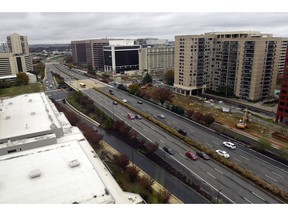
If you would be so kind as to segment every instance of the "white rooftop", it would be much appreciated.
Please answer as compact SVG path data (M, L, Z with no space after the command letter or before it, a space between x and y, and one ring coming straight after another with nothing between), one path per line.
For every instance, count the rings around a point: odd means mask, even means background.
M0 204L8 203L13 204L30 204L35 203L40 204L83 203L139 203L143 199L137 194L124 192L121 188L77 127L72 127L63 113L59 113L54 105L44 93L34 93L33 94L23 95L0 101L1 109L0 130L1 138L10 136L14 139L6 143L0 143L1 147L2 155L0 155ZM44 131L48 129L51 122L55 123L62 131L57 138L55 133L45 134L40 134ZM26 132L37 134L33 137L27 138ZM12 116L10 120L3 118L3 114ZM16 150L9 153L4 150L14 149ZM29 125L29 128L23 127L24 123ZM29 115L35 110L36 115ZM22 138L16 139L21 134ZM32 98L32 102L28 101ZM51 116L47 118L47 114Z
M10 139L14 137L29 136L39 133L47 133L53 129L61 127L60 126L56 117L54 113L49 104L48 99L44 93L35 93L22 95L3 100L0 99L0 141L4 139Z

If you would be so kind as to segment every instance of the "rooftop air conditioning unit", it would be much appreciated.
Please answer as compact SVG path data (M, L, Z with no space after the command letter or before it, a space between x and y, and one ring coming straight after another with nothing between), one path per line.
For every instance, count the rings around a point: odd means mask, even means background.
M29 177L32 178L40 177L41 175L41 173L39 169L34 169L36 170L32 170L29 174Z
M77 160L73 160L69 162L70 169L71 168L72 168L76 167L80 165L80 162Z

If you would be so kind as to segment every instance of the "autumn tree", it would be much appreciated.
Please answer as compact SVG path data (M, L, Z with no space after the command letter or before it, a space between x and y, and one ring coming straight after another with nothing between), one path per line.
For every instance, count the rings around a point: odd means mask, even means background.
M115 164L124 169L128 166L129 162L129 159L127 155L125 154L116 154L118 155L114 155L114 160Z
M193 118L197 121L201 121L203 119L204 115L200 112L196 112L193 114Z
M139 89L140 87L138 83L134 83L130 85L129 84L128 91L130 94L134 94L139 91Z
M129 166L128 168L127 166L127 171L129 175L129 178L131 182L135 182L137 179L139 171L139 169L138 169L134 166Z
M160 189L158 193L158 196L161 203L168 203L169 200L171 196L171 193L168 191L164 189L165 190Z
M152 83L153 80L152 79L151 75L148 73L147 72L142 81L142 84Z
M192 118L193 114L194 114L194 110L189 109L189 110L186 111L186 115L188 118Z
M156 143L147 143L146 146L146 150L148 154L150 154L154 152L159 149L159 145L156 141Z
M154 180L148 176L147 175L143 175L139 180L140 184L147 190L151 192L152 190L152 185L154 184Z
M27 74L22 72L18 73L16 75L16 85L28 85L29 81L29 78Z
M163 104L167 101L171 102L174 96L173 92L171 90L164 88L159 88L155 90L153 96L154 99L159 101L163 107Z
M212 124L215 120L215 118L210 114L205 115L203 117L203 121L208 125Z
M69 69L70 70L71 70L73 66L70 62L67 66Z
M169 85L173 85L174 83L174 70L172 69L167 70L164 74L164 79L165 83Z

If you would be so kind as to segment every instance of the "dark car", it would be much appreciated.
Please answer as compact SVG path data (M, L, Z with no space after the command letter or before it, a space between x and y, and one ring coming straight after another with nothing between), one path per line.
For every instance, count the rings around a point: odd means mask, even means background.
M183 135L186 136L187 134L187 132L182 129L178 129L178 132Z
M142 118L142 116L138 114L136 114L135 117L136 119L141 120Z
M185 154L187 157L193 160L197 160L198 158L195 153L191 151L187 151Z
M113 90L109 89L109 93L113 92Z
M112 95L114 95L114 92L112 91L109 93Z
M197 152L196 154L200 157L206 160L209 160L210 158L206 153L202 152Z
M117 101L113 101L113 105L118 105L118 102Z
M138 104L143 104L143 102L141 101L137 101Z
M174 155L175 153L173 149L168 146L164 146L166 147L162 147L164 148L162 149L171 155Z

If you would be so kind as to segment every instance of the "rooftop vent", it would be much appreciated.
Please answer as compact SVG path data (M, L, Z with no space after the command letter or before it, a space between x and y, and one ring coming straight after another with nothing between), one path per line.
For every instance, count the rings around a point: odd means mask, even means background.
M29 99L28 102L32 102L32 99Z
M39 169L34 169L36 170L32 170L29 174L29 177L32 178L36 178L41 176L41 173Z
M12 105L13 103L14 102L9 102L8 105Z
M35 115L36 113L35 112L31 112L31 115Z
M6 118L4 119L8 120L12 117L10 116L6 116Z
M73 160L69 162L69 166L72 168L76 167L80 165L80 162L77 160Z

